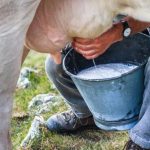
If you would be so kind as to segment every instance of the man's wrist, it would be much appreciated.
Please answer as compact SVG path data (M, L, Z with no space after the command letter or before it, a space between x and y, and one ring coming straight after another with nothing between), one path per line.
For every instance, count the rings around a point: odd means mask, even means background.
M130 34L135 34L142 31L148 27L150 27L150 23L145 22L141 22L133 19L131 18L129 18L128 21L128 23L131 29L132 29L132 33ZM124 29L123 28L122 24L120 22L119 24L115 24L113 27L113 31L115 35L114 40L114 41L118 42L116 41L120 41L123 40L123 36L122 33Z

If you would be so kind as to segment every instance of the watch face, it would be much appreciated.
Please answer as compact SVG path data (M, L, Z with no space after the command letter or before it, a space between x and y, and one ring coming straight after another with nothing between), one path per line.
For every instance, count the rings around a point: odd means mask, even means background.
M128 37L131 33L131 28L128 28L124 30L124 37Z

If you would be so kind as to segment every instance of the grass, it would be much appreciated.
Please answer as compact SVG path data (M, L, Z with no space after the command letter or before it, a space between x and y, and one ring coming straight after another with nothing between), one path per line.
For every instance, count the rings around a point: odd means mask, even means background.
M128 138L128 134L125 132L109 132L96 129L89 129L77 131L76 133L68 134L58 134L51 132L50 132L43 128L41 137L39 139L35 139L32 143L30 143L27 149L28 150L121 150L123 147ZM52 85L48 80L45 73L44 68L45 55L43 55L32 52L28 57L24 64L24 66L38 68L39 72L38 74L30 74L30 76L29 77L32 83L30 87L27 89L17 89L15 94L14 97L14 105L13 112L14 114L19 113L19 114L23 113L27 113L27 107L29 102L32 98L38 94L45 93L59 94L58 93L58 92L52 88ZM27 133L32 121L34 117L32 116L30 117L25 117L21 119L14 117L13 116L11 130L11 135L13 146L13 150L17 150L21 149L19 146L22 140L23 140ZM63 101L62 101L59 107L58 106L53 108L50 112L43 115L45 119L58 112L61 112L67 109L67 107Z

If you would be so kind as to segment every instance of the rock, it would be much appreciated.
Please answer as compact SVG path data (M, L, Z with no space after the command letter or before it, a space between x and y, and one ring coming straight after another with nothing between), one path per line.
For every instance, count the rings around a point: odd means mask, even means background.
M22 68L17 84L17 88L22 88L23 89L28 88L31 84L31 83L28 78L29 74L32 73L38 73L38 71L34 69L27 67L26 67Z
M27 135L21 143L21 145L20 146L24 148L28 146L27 145L35 138L38 138L40 135L40 127L44 126L42 127L44 127L46 123L45 122L43 117L41 116L36 116L33 121Z
M40 94L36 96L29 102L28 109L30 114L38 114L45 113L51 111L52 107L57 106L62 102L62 97L58 96L56 96L49 94Z

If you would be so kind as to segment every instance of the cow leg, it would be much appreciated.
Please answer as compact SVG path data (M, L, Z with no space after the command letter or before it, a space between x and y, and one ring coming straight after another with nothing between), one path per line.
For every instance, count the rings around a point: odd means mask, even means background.
M25 46L24 45L23 51L21 63L21 66L23 64L30 51L30 49Z
M0 150L11 150L11 146L9 136L9 130L10 122L12 107L12 98L14 89L15 89L21 63L21 62L24 40L28 27L32 20L40 0L0 0Z

